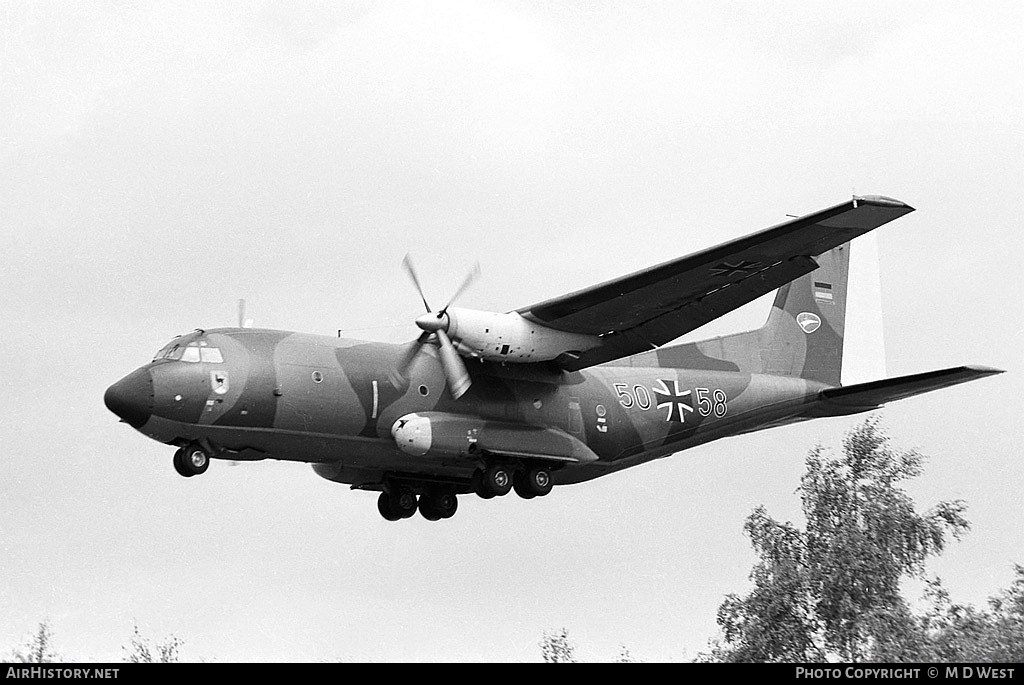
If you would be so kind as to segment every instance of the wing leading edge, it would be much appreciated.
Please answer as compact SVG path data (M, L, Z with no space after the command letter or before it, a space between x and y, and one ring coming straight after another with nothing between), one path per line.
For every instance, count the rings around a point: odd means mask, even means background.
M576 370L637 354L663 345L819 267L814 257L914 210L896 199L866 195L790 221L629 275L517 310L522 317L555 330L600 336L602 345L576 355L564 355L557 361L565 370Z

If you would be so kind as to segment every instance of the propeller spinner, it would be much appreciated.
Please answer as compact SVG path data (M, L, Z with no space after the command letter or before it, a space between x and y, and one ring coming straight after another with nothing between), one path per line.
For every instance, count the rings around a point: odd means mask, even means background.
M470 388L472 382L464 363L447 334L450 321L446 313L448 309L480 275L480 266L476 264L443 308L435 312L430 308L410 257L406 255L401 264L416 287L427 313L417 318L415 323L423 332L411 346L399 363L397 370L400 377L405 378L409 367L431 335L436 336L439 344L439 355L449 390L457 400Z

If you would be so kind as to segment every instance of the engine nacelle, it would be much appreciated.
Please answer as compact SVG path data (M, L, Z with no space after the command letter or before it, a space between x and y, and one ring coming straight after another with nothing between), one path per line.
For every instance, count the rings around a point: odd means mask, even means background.
M439 412L410 413L398 419L390 429L399 449L408 454L419 457L452 457L473 458L480 452L568 463L580 463L596 461L598 456L578 439L556 428L486 420L477 417Z
M467 357L481 358L488 361L525 363L555 359L563 353L579 353L598 346L601 342L599 337L558 331L527 320L515 312L499 313L457 308L449 308L446 314L446 330L460 354Z

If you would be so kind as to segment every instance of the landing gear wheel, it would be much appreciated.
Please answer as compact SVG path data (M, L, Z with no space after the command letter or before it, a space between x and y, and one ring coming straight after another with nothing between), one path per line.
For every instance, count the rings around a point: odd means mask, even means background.
M384 519L390 521L397 521L403 517L391 509L391 500L389 494L385 492L381 492L377 503L379 512Z
M553 484L548 470L543 467L533 467L517 473L515 480L515 486L517 494L526 499L547 495L551 491Z
M209 467L210 459L205 450L201 447L197 445L190 445L181 449L175 454L174 463L176 470L182 475L186 477L190 477L204 473Z
M487 500L493 498L495 495L487 488L483 471L478 469L474 474L472 482L472 490L481 498Z
M419 499L419 510L422 516L428 520L435 521L441 519L451 518L456 512L458 505L458 499L454 492L444 490L421 495Z
M185 469L184 462L185 448L179 448L175 453L173 459L173 465L176 472L183 477L190 477L192 474Z
M531 499L537 496L530 488L526 478L526 473L522 471L519 471L515 473L513 488L518 496L523 499Z
M428 521L436 521L440 519L441 515L436 510L431 497L425 494L419 497L418 508L421 515Z
M388 494L390 510L402 519L408 518L414 515L417 510L417 499L415 494L411 490L401 489Z
M502 465L496 465L485 469L483 479L483 490L494 496L503 496L509 493L513 485L512 471L509 467Z

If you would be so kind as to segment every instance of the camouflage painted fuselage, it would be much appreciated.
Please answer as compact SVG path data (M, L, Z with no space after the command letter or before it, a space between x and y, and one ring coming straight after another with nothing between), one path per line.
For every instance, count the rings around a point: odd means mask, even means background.
M566 463L552 473L555 484L584 481L722 437L796 421L824 385L808 380L736 372L618 366L602 366L571 373L547 367L468 363L474 381L471 390L457 401L446 391L443 371L432 347L417 357L405 383L397 383L389 375L405 346L260 329L219 329L185 335L178 344L204 344L220 350L221 362L156 361L136 372L152 378L152 412L138 430L159 441L172 444L205 443L232 460L271 458L315 463L315 472L328 479L374 489L387 475L468 480L480 463L474 456L445 454L411 455L399 449L390 431L397 420L412 413L437 412L504 426L547 427L554 436L570 436L586 445L596 458L582 463Z
M707 250L506 314L444 308L415 320L424 334L404 346L262 329L228 328L195 332L171 341L152 362L107 388L103 402L122 420L153 439L177 446L172 463L182 477L203 474L212 458L235 460L277 459L312 463L320 477L380 492L377 508L386 520L400 520L418 511L430 521L453 516L460 494L473 492L485 499L515 492L527 500L550 493L552 485L585 481L723 437L809 419L868 411L891 401L999 373L998 369L964 366L841 387L850 240L912 210L892 198L873 196L853 200ZM702 325L774 289L778 292L765 324L757 329L694 342L670 344Z

